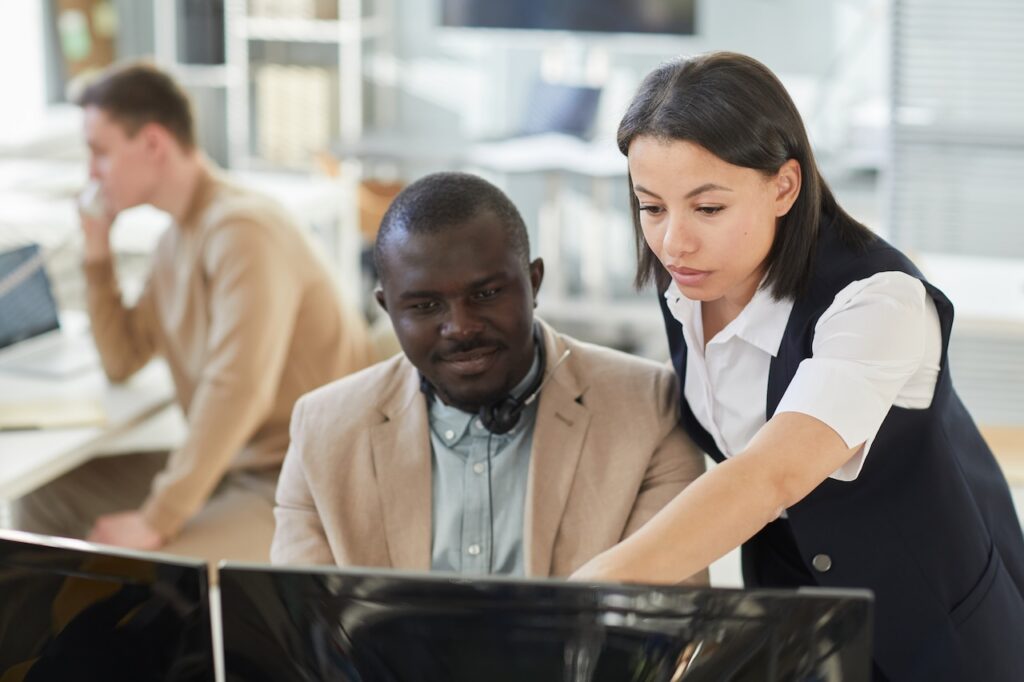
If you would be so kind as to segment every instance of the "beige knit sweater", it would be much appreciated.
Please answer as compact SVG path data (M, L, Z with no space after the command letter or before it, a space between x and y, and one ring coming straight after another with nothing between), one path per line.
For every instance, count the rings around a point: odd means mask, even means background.
M361 314L341 302L326 267L302 234L280 207L268 199L228 183L215 168L205 168L184 219L161 235L144 290L133 307L124 304L111 261L86 263L85 270L92 329L106 373L112 381L122 381L144 366L155 353L163 356L171 369L178 400L190 426L185 444L171 455L165 470L156 477L142 511L147 521L167 538L173 537L202 506L227 470L279 467L288 446L288 427L293 404L303 393L370 364L366 330Z

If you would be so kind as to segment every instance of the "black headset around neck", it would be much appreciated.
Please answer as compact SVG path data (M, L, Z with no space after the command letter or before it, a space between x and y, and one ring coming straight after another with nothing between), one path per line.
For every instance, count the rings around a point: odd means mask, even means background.
M478 415L485 428L494 435L502 435L512 430L518 422L522 413L539 391L544 381L546 365L546 352L538 323L534 323L533 334L538 360L538 369L524 392L518 397L510 393L503 398L493 404L481 406L478 411Z
M525 391L519 397L510 393L492 404L480 406L478 415L484 427L492 434L499 435L509 432L516 426L523 411L534 399L544 383L546 364L546 351L539 323L533 322L533 337L538 357L538 368ZM421 391L430 399L436 394L434 388L421 373Z

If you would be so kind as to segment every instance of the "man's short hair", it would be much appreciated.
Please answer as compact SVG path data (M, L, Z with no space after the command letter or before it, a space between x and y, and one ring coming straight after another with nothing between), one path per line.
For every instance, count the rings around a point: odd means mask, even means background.
M87 85L76 100L80 107L94 106L102 110L113 120L122 126L128 136L133 136L146 124L155 123L166 129L184 149L189 150L196 146L192 108L188 95L168 74L152 65L141 62L135 62L109 68Z
M485 213L495 216L506 232L508 243L525 267L529 267L530 247L526 226L518 210L510 199L498 188L482 178L471 174L454 172L442 172L428 175L411 184L398 194L383 216L374 248L374 262L381 280L385 276L383 260L384 252L390 243L401 238L403 234L428 234L463 225L469 220Z

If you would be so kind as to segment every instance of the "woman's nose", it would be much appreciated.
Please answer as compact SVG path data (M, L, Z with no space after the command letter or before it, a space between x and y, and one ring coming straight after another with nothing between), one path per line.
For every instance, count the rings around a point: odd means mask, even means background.
M699 241L695 233L685 220L678 218L673 218L669 221L663 236L662 245L663 254L666 260L673 260L696 252L699 247Z

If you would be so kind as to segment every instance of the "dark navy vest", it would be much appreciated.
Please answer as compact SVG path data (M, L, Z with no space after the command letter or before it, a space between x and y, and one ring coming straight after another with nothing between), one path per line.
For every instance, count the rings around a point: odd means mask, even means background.
M805 585L870 588L875 594L875 667L890 680L1024 680L1024 539L1004 476L952 386L946 355L954 311L946 296L927 282L907 257L879 238L863 252L847 247L827 222L820 231L809 293L795 302L777 355L770 364L766 416L770 420L801 361L810 356L816 321L845 286L883 271L901 271L920 279L938 308L942 335L942 362L933 400L928 409L890 408L855 482L827 480L788 512L788 520L775 521L743 545L743 573L747 587L793 587ZM681 425L701 448L719 463L724 458L710 434L700 425L682 395L688 355L680 326L659 294L673 363L680 380Z

